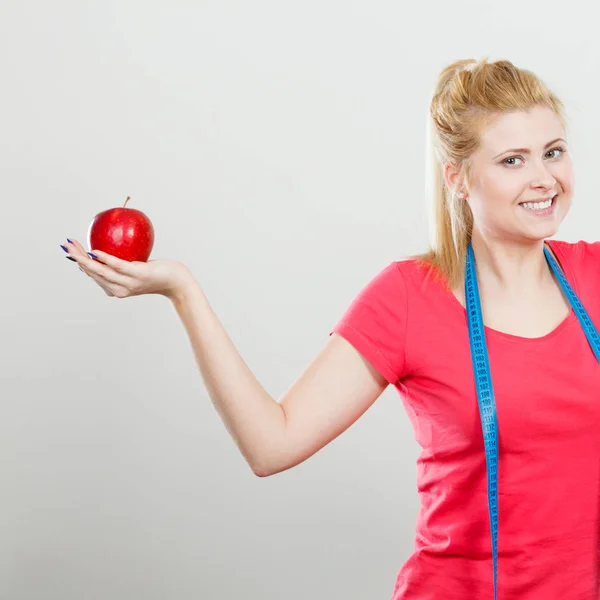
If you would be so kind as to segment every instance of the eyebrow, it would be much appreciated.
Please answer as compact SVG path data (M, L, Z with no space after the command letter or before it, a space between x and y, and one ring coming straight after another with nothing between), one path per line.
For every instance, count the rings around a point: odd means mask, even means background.
M494 159L495 159L504 154L508 152L515 152L529 154L530 150L526 148L512 148L514 149L509 149L502 152L495 156ZM545 144L544 149L545 149L554 144L557 142L562 141L565 143L567 142L562 138L557 138Z

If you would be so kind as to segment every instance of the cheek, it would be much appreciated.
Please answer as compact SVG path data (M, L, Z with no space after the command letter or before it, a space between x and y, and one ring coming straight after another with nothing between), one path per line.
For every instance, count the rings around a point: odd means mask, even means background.
M501 202L497 196L492 196L489 190L488 195L484 198L471 198L469 204L475 222L481 227L486 228L492 226L496 223L505 220L507 207L505 202Z
M560 179L558 180L564 192L568 194L572 193L574 189L574 175L572 169L567 169L569 170L565 170Z
M574 173L570 159L565 159L558 165L553 173L555 178L565 193L570 193L574 187Z
M513 209L516 201L521 198L523 189L523 183L516 177L506 177L489 180L485 187L485 193L479 200L480 205L477 209L480 215L487 219L502 218L502 214Z
M482 196L498 207L503 204L508 204L514 201L521 194L524 184L524 176L518 172L499 169L488 174L481 181L481 186Z

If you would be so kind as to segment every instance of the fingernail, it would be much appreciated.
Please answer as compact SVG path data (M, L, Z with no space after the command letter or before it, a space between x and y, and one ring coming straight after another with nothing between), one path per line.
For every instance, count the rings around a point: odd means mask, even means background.
M98 259L98 256L90 252L88 252L88 256L89 255L94 259Z
M60 245L61 248L67 253L69 252L68 247L67 249L64 245Z
M65 258L74 262L78 262L75 259L70 256L66 256Z
M67 242L71 244L73 244L72 240L68 238L67 237Z

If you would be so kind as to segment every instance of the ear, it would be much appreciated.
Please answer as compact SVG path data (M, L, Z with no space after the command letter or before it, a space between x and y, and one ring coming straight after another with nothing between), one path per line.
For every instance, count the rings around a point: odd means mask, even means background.
M461 175L460 170L457 166L450 162L445 162L443 169L443 173L445 182L450 191L455 192L459 190L461 183Z

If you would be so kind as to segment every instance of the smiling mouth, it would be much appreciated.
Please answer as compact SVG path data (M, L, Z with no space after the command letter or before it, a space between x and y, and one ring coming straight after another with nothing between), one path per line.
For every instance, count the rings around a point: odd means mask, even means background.
M558 194L555 194L552 198L544 201L531 202L527 202L519 203L519 206L523 207L526 210L533 213L540 212L544 212L549 210L555 205Z

